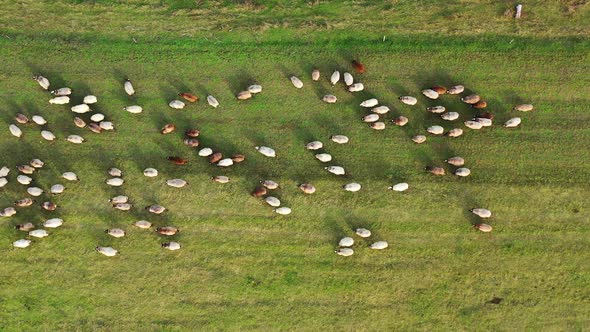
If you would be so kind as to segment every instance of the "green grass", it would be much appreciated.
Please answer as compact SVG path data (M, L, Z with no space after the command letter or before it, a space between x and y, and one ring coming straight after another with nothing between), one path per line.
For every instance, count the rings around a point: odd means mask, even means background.
M67 193L53 199L60 207L55 213L41 212L37 206L20 210L15 217L0 219L0 330L49 330L575 330L588 330L590 305L589 142L589 66L588 5L564 13L570 2L534 2L525 4L528 16L517 24L503 15L512 3L442 1L431 7L425 1L295 3L148 1L67 1L51 4L7 1L0 9L0 106L0 165L13 167L8 186L0 190L0 208L27 194L16 181L14 166L41 157L48 165L33 177L43 189L57 182L67 185ZM480 131L467 131L461 139L430 137L425 145L414 145L408 137L442 121L422 109L437 103L420 97L417 107L402 106L396 99L401 94L420 95L420 90L433 84L451 85L459 82L485 97L497 118L495 127ZM118 131L99 135L74 127L69 107L47 104L49 97L29 76L45 74L55 87L72 86L75 104L90 92L100 99L94 108L114 121ZM181 143L182 131L163 137L158 130L168 122L201 129L201 144L229 154L246 153L247 161L224 171L210 164ZM411 119L407 127L375 132L359 121L364 112L356 105L373 95L393 109L386 119L402 113ZM354 257L344 258L332 253L339 239L359 226L370 228L378 239L388 240L391 248L377 253L366 248L370 241L357 241ZM66 224L24 250L12 249L11 243L24 235L12 227L27 220L36 223L58 215ZM368 90L352 95L330 85L326 78L333 69L350 70L349 59L359 57L369 68L360 78ZM294 211L291 216L279 216L248 194L258 181L270 177L283 186L275 195ZM6 128L17 112L43 115L60 141L42 142L36 125L23 126L23 139L12 137ZM166 252L158 246L167 239L129 225L143 217L158 225L177 225L182 231L173 238L184 245L179 252ZM442 160L456 154L465 157L472 176L434 178L421 170L427 164L443 165ZM323 140L327 152L350 173L345 179L329 175L302 144L314 139ZM186 89L204 97L211 92L222 104L215 110L202 101L181 111L169 109L167 102ZM491 235L471 230L472 217L465 210L482 205L494 211ZM106 200L122 192L130 196L137 208L130 212L114 211ZM104 185L108 167L121 167L126 183L121 189ZM261 83L264 91L250 100L238 103L233 95L251 83ZM439 101L468 118L474 113L450 95ZM122 255L111 259L93 252L97 244L118 248ZM253 150L259 143L275 147L279 158L269 160ZM142 208L157 202L170 209L162 216L149 216ZM165 186L164 179L184 177L191 185L180 190ZM122 79L132 78L138 94L133 99L123 94ZM103 232L109 226L126 228L129 237L114 239ZM409 181L411 190L402 194L386 191L388 184ZM523 124L513 131L498 125L512 116L522 116ZM171 166L164 158L176 154L191 159L186 167ZM326 139L336 133L349 135L351 143L340 147ZM60 139L70 134L82 134L88 142L79 147ZM518 114L510 109L519 102L532 102L537 110ZM319 191L306 197L295 186L309 180ZM355 180L364 186L360 193L345 193L340 186ZM145 107L141 115L126 114L121 107L136 103ZM337 94L339 103L327 106L318 99L327 92ZM287 78L292 73L304 79L304 89L295 90ZM67 184L58 175L74 170L82 180ZM161 176L152 180L141 175L145 167L157 167ZM226 173L233 181L223 186L207 178ZM322 82L311 82L310 71L316 65L322 72ZM319 22L328 22L319 31L310 31ZM487 303L496 296L504 300L498 305Z

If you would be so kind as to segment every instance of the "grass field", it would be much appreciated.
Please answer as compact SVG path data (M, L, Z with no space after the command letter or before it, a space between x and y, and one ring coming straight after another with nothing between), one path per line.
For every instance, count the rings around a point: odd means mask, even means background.
M5 1L0 7L0 166L11 166L10 183L0 190L0 209L27 195L24 187L16 182L16 166L38 157L48 164L32 178L43 189L62 182L68 189L63 195L51 198L60 206L56 212L42 212L39 206L21 209L16 216L0 219L0 331L51 330L348 330L555 330L582 331L590 329L590 218L589 213L590 103L590 8L585 1L529 1L522 22L510 20L512 1L350 1L338 2L236 1L143 1L60 1L51 4L31 1ZM418 146L408 139L433 124L452 127L423 109L439 103L422 97L419 90L435 84L449 85L460 83L483 96L496 116L495 126L454 139L429 136L426 143ZM48 105L49 94L29 78L42 73L56 87L71 86L75 104L87 94L95 94L99 101L92 109L108 115L118 130L98 135L74 126L68 106ZM162 137L158 129L171 121L181 128L198 127L201 143L228 154L245 153L247 161L222 171L182 144L182 131ZM373 96L392 109L386 119L402 114L411 119L406 127L391 126L378 133L359 120L366 113L357 104ZM25 249L13 249L10 243L24 236L12 226L29 221L39 224L51 217L63 217L64 225ZM359 237L352 258L333 254L339 239L361 226L373 230L375 240L388 240L390 249L372 252ZM365 62L368 72L357 76L367 89L353 95L329 84L326 77L335 69L350 71L353 57ZM276 194L294 213L282 217L248 194L259 180L273 178L283 186ZM51 143L41 139L38 125L23 126L23 138L12 137L7 128L17 112L43 115L59 140ZM443 165L444 158L462 155L473 173L469 178L435 177L422 171L425 165ZM182 231L174 237L184 248L173 253L160 248L163 237L130 224L144 218L158 226L175 224ZM325 149L350 174L342 178L329 174L303 145L315 138L324 142ZM217 97L222 105L215 110L202 101L181 111L168 108L167 103L184 90ZM493 233L485 234L471 229L473 218L467 210L478 205L493 210ZM112 210L107 199L123 192L131 197L136 208L129 212ZM453 96L443 96L440 103L461 113L462 121L476 114ZM126 183L121 189L106 186L107 168L121 167ZM252 83L262 84L264 91L251 100L238 102L234 95ZM96 245L114 246L122 255L110 259L94 252ZM274 146L279 157L271 160L254 151L254 145ZM161 216L149 215L142 207L158 202L170 210ZM166 186L165 179L184 177L191 185L180 190ZM318 188L317 194L304 196L295 186L307 180ZM109 226L125 228L129 236L117 240L104 233ZM518 115L524 123L514 130L502 128L499 123ZM133 80L138 95L129 98L121 86L125 77ZM173 166L164 159L171 154L189 158L188 166ZM520 114L510 109L521 102L534 103L536 111ZM69 134L81 134L88 142L78 147L62 139ZM392 193L386 186L404 181L411 185L406 193ZM343 191L340 186L354 180L364 186L357 194ZM418 106L401 105L398 95L418 95ZM335 133L351 137L348 145L337 145L327 139ZM59 178L64 171L75 171L82 180L74 184ZM216 174L230 175L232 182L220 185L207 179ZM294 73L304 81L304 89L295 90L287 78ZM137 116L121 109L130 104L141 104L145 111ZM145 167L157 167L161 176L147 179L141 173ZM338 96L338 103L330 106L319 99L328 92ZM309 72L316 66L323 72L321 82L312 82ZM488 302L495 297L504 299L498 305Z

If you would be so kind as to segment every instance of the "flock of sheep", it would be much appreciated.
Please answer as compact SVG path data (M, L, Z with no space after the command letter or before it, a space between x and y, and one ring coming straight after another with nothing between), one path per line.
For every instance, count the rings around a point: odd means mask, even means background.
M462 96L461 101L481 111L479 115L463 123L465 127L476 131L493 125L494 114L485 110L488 103L477 94ZM38 197L46 194L43 189L32 185L35 172L44 166L44 162L34 158L28 165L16 165L17 182L27 187L26 191L29 196ZM260 198L281 216L292 213L291 207L281 206L281 201L269 193L279 188L279 184L272 180L260 179L260 185L251 192L252 196ZM386 122L382 119L391 109L373 97L362 102L360 106L371 111L361 119L375 130L385 130ZM244 154L236 154L228 157L210 147L200 147L198 155L209 159L210 163L222 167L229 167L246 159ZM95 113L89 117L89 123L76 114L74 121L75 126L97 133L115 128L113 122L106 120L106 115ZM45 228L58 228L64 223L61 218L52 218L45 221L40 229L30 222L17 225L15 229L25 232L31 237L42 238L49 235ZM356 81L351 73L334 71L330 77L330 82L335 85L342 81L351 93L364 90L364 84ZM460 95L466 90L462 85L456 85L448 89L439 85L423 90L422 95L431 100L436 100L443 95ZM465 167L465 160L457 155L444 161L454 167L453 175L464 177L471 175L471 170ZM17 201L11 206L0 210L0 217L11 217L17 213L17 209L34 205L34 199L27 197ZM439 115L442 119L452 123L460 118L459 112L447 110L443 105L428 107L426 111ZM61 105L70 103L71 88L64 87L52 91L49 103ZM318 151L326 146L320 140L306 143L305 148L316 152L315 157L323 163L331 163L332 157L329 153ZM448 137L457 137L463 135L463 128L457 127L447 131L441 126L428 126L425 131L431 135L444 135ZM83 114L92 112L90 105L98 102L97 96L89 95L83 98L83 103L70 107L72 113ZM351 256L354 252L352 248L355 242L352 237L344 237L339 241L336 253L342 256ZM184 109L185 102L194 103L200 99L191 93L183 92L178 95L185 101L177 99L170 101L168 105L174 109ZM44 127L48 122L40 115L27 116L20 113L15 116L16 123L21 124L33 123ZM114 209L127 211L133 208L128 196L121 195L111 198L110 203ZM112 168L107 171L110 177L105 183L110 186L120 186L124 184L123 173L120 169ZM199 129L190 129L185 132L184 144L192 148L199 147ZM261 85L252 85L236 95L238 100L246 100L263 91ZM255 150L267 157L273 158L278 155L272 147L256 145ZM166 236L174 236L179 230L173 226L155 227L157 233ZM469 210L482 220L492 217L492 212L484 207ZM334 175L345 175L346 171L341 165L328 165L323 168ZM11 168L4 166L0 169L0 189L6 185ZM425 170L437 176L445 176L445 168L433 165L426 165ZM96 251L107 256L115 256L119 252L111 247L97 246ZM317 188L311 183L302 183L298 187L305 194L314 194ZM177 188L185 187L188 183L182 179L171 179L166 181L167 185ZM415 96L400 96L400 103L412 106L417 104L418 100ZM42 76L33 76L34 80L45 90L49 90L50 81ZM345 191L356 192L362 189L361 183L352 182L342 186ZM118 228L106 229L107 234L117 238L126 236L125 230ZM347 136L336 134L329 139L336 144L346 144L350 141ZM59 195L67 189L61 184L54 184L49 190L50 195ZM31 243L31 239L23 238L12 243L15 248L27 248ZM79 135L68 135L65 140L74 144L82 144L86 139ZM157 203L146 208L150 213L161 214L167 209ZM389 121L395 125L404 127L409 121L407 117L399 116ZM162 242L162 247L171 250L177 250L182 247L177 241ZM399 192L407 191L409 183L401 182L387 188ZM513 128L520 125L521 119L515 116L504 123L504 127ZM178 156L168 156L168 160L177 165L185 165L189 160ZM12 135L19 138L24 134L17 124L10 124L9 129ZM40 206L47 211L53 211L58 207L50 200L44 200ZM79 181L78 176L70 170L61 174L66 181ZM56 140L56 135L42 127L41 137L49 141ZM124 89L129 96L136 94L132 82L127 80L123 84ZM359 227L354 233L361 238L369 238L372 231ZM175 124L167 124L159 131L164 135L177 131ZM490 232L493 228L488 224L479 221L474 227L483 232ZM139 104L123 107L128 112L138 114L144 110ZM372 249L385 249L389 244L385 241L376 241L368 246ZM418 133L411 138L418 145L428 140L426 134ZM295 88L300 89L305 85L300 78L291 75L290 80ZM141 220L134 223L137 228L149 229L153 226L149 221ZM365 72L365 65L353 60L352 65L356 72L361 74ZM147 177L158 177L157 169L149 167L142 172ZM514 110L524 112L534 110L531 104L517 105ZM218 107L220 102L213 96L209 94L206 99L209 106ZM339 100L335 95L324 95L322 101L332 104ZM226 183L230 181L229 177L220 175L210 178L218 183ZM312 81L318 81L322 74L315 68L311 75Z

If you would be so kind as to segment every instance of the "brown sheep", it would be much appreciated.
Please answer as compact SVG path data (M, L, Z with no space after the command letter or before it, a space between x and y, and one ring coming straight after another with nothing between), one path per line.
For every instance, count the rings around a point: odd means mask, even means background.
M198 147L199 145L199 141L197 139L193 138L187 138L183 140L184 144L190 147Z
M23 114L19 113L15 116L15 121L21 124L25 124L29 122L29 121L28 117Z
M353 60L352 63L353 68L359 73L361 74L365 73L366 70L365 65L356 60Z
M484 118L492 120L494 119L494 115L490 112L484 112L477 116L479 118Z
M445 175L445 171L444 168L440 167L432 166L428 166L424 169L434 175L438 176L442 176Z
M44 202L41 205L42 208L48 211L52 211L56 210L57 206L55 203L48 201Z
M188 160L180 157L174 156L170 156L166 159L177 165L184 165L188 163Z
M242 154L237 154L231 157L231 158L233 162L238 163L243 162L245 160L245 156Z
M88 129L95 133L101 134L99 133L101 133L103 129L101 128L99 124L92 122L88 124Z
M161 134L168 134L174 132L176 130L176 126L173 124L167 124L160 130Z
M163 227L157 227L155 231L162 235L172 236L179 232L179 229L175 228L177 227L170 226L167 226Z
M434 86L430 88L430 89L436 92L440 95L446 94L447 90L445 87L441 86Z
M209 158L209 162L213 164L214 164L221 160L223 157L222 153L218 152L214 152Z
M313 194L316 190L316 188L311 184L308 183L304 183L298 186L298 187L303 193L308 194Z
M472 107L478 109L482 109L487 107L487 102L483 100L481 100L479 101L474 104L472 104Z
M409 121L407 117L403 116L400 116L392 120L392 123L396 124L394 125L402 126L406 125L408 122Z
M257 186L251 193L251 195L257 198L261 197L267 194L267 190L265 187L261 186Z
M193 103L198 101L199 99L199 97L194 95L190 93L180 93L177 95L181 97L184 99L189 102Z
M200 135L200 131L196 129L190 129L186 131L185 135L188 137L193 137L191 138L198 137Z
M18 200L14 202L14 205L18 207L27 207L33 204L33 203L35 201L30 198L23 198L25 199Z

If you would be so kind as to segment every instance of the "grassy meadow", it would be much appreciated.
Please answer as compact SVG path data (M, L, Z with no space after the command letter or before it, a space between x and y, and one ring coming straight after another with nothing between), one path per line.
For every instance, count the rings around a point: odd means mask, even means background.
M9 184L0 189L0 209L27 195L26 187L17 183L15 166L40 157L47 165L32 176L35 184L47 190L57 182L67 187L65 194L49 198L60 206L53 212L42 211L38 205L18 209L16 216L0 219L0 331L65 330L95 331L294 330L312 331L507 330L583 331L590 328L590 170L590 114L587 109L590 101L590 8L585 1L527 1L521 21L511 20L512 1L148 1L96 1L2 1L0 15L0 166L10 166ZM50 94L30 78L37 73L49 78L52 88L72 87L72 104L79 104L86 94L96 94L99 103L90 107L114 122L117 131L98 134L74 126L70 105L49 105ZM454 96L444 95L438 101L427 100L419 91L435 84L448 86L459 84L483 96L496 117L494 126L475 132L460 124L477 113ZM182 143L184 129L200 128L200 145L228 154L244 153L247 160L226 170L213 165ZM407 115L409 125L374 131L359 119L368 112L357 105L373 96L392 109L384 119ZM38 225L52 217L64 218L64 225L25 249L13 249L12 242L27 235L14 229L14 225L30 221ZM273 179L282 185L273 195L294 211L282 217L248 193L262 179ZM422 171L425 165L444 166L444 158L461 155L472 172L468 178L435 177ZM20 125L24 135L19 140L7 131L17 112L46 117L46 128L59 136L55 142L44 141L36 124ZM303 144L313 140L324 141L324 150L349 173L344 177L332 176ZM465 128L462 138L432 137L419 146L409 139L433 124ZM334 69L348 71L365 84L365 91L349 94L340 83L333 88L328 80ZM470 227L477 220L466 210L480 206L493 210L492 233L483 234ZM180 228L181 232L170 239L130 225L140 219ZM199 95L202 101L174 111L166 104L185 90ZM424 110L439 103L461 114L461 121L449 123ZM355 237L355 256L342 257L332 253L343 236ZM107 199L120 194L129 195L135 207L131 212L113 210ZM110 166L123 169L125 184L117 189L104 184ZM263 85L263 92L246 101L235 100L235 94L254 82ZM111 259L94 252L95 245L113 246L122 254ZM142 208L155 202L169 208L162 216L151 215ZM278 158L267 158L253 150L256 145L273 146ZM103 232L112 226L126 229L128 236L116 240ZM296 184L311 181L318 189L314 195L303 195ZM506 129L500 124L515 115L523 118L520 128ZM354 74L349 62L357 58L368 67L364 75ZM374 235L367 241L352 235L356 227L370 228ZM180 189L166 186L165 179L185 178L190 185ZM173 252L162 249L159 244L170 240L181 242L183 249ZM390 247L380 252L366 248L374 240L388 240ZM165 159L174 154L191 160L187 166L174 166ZM396 98L408 94L419 97L417 106L402 105ZM387 190L387 186L407 181L411 188L402 194ZM345 192L340 186L353 181L364 185L360 193ZM536 109L526 114L511 110L514 104L533 103ZM336 133L350 136L350 144L338 145L327 139ZM125 77L133 81L137 95L128 97L122 86ZM158 132L165 123L176 123L178 131L165 137ZM70 134L82 135L88 142L77 146L64 140ZM76 171L81 181L73 183L59 177L65 171ZM134 103L143 106L143 114L131 114L121 109ZM304 81L303 89L295 89L287 78L294 74ZM146 167L156 167L161 175L150 179L141 174ZM233 181L222 185L208 179L216 175L228 175ZM319 99L330 92L340 99L329 106ZM204 101L210 93L222 104L215 110ZM311 68L321 69L320 82L311 81Z

